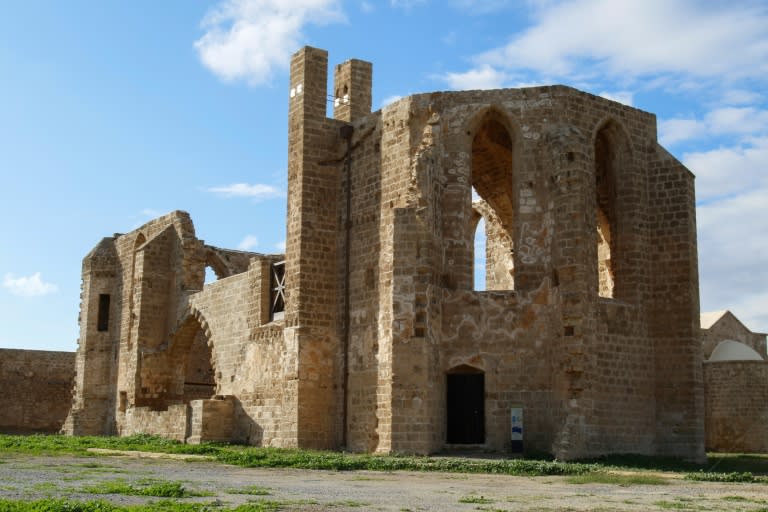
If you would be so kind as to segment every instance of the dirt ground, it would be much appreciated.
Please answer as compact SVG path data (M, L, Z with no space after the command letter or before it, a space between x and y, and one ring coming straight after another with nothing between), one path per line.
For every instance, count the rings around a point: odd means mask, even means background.
M73 499L105 499L115 503L139 503L160 499L110 494L87 494L82 487L108 481L141 482L154 481L183 483L185 489L208 494L183 500L228 505L260 500L278 502L288 510L468 511L473 510L509 511L680 510L739 511L768 510L768 487L764 484L737 484L689 482L668 474L667 485L644 485L572 484L564 477L520 477L493 475L366 471L340 472L285 469L250 469L199 460L100 455L92 457L57 456L53 457L1 456L0 461L0 498L30 500L45 497L65 497ZM253 486L258 486L263 495L254 495Z

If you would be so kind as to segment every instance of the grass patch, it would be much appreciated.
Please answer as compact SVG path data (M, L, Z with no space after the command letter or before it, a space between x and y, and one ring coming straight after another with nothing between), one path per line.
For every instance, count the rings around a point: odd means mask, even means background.
M163 500L141 505L116 505L102 500L80 501L60 499L47 499L31 501L24 501L0 499L0 512L209 512L213 510L220 512L273 512L281 509L283 504L276 502L262 502L245 504L232 508L222 507L215 503L208 504L202 503L181 503L170 500Z
M687 502L683 501L670 501L663 500L652 503L655 505L663 509L672 510L696 510L696 506L692 503Z
M609 484L627 487L634 485L665 485L669 483L667 479L656 475L646 474L640 473L629 475L600 472L597 472L588 474L571 476L566 479L567 482L573 484Z
M58 485L53 482L37 482L32 485L32 489L35 491L53 491L58 489Z
M482 496L473 495L464 496L458 499L458 503L480 504L492 504L496 501L489 499Z
M100 483L82 488L82 492L93 494L113 494L156 497L171 498L181 498L205 496L210 496L210 493L202 493L187 490L180 482L172 482L142 481L135 484L127 482L123 480L114 480Z
M225 491L229 494L235 494L248 495L261 496L270 495L271 491L269 488L260 486L253 485L239 488L232 488Z
M247 448L221 450L215 457L221 462L246 467L266 467L333 470L339 471L354 470L389 471L405 470L414 471L460 473L490 473L526 476L563 475L583 474L598 470L597 466L589 464L516 459L481 460L464 458L401 456L387 456L287 449L247 447Z
M313 469L343 471L351 470L396 471L400 470L449 473L483 473L525 476L574 476L605 473L605 469L648 469L687 472L690 480L733 482L768 482L768 455L710 454L708 464L702 466L676 459L633 455L619 455L579 462L564 462L548 460L514 459L474 459L455 457L390 456L290 449L266 448L221 444L188 445L156 436L142 434L126 437L72 436L35 434L26 436L14 435L0 435L0 453L47 455L64 454L93 456L88 448L98 448L179 454L206 455L217 462L247 467ZM82 464L84 470L111 470L109 466L94 462ZM659 485L655 483L635 481L628 485Z
M219 462L246 467L265 467L330 470L342 471L349 470L394 471L401 470L458 473L489 473L525 476L574 475L589 473L600 469L596 464L573 463L543 460L511 459L484 460L450 457L389 456L290 449L264 448L217 444L188 445L154 436L141 434L128 437L114 437L46 435L14 436L0 434L0 452L8 452L30 454L57 454L94 455L87 448L100 448L182 454L204 454Z
M341 507L354 508L365 507L369 505L369 503L362 502L354 500L344 500L340 501L326 503L323 505L326 507L337 507L335 506Z
M738 483L768 483L768 477L764 476L757 476L750 472L732 472L728 473L712 472L707 472L701 471L694 473L689 473L685 475L685 480L715 482Z

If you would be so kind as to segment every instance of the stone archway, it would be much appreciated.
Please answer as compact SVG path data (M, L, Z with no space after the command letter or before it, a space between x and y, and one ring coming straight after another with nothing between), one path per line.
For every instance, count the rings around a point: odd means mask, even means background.
M173 372L173 382L170 387L177 400L183 403L188 403L193 400L210 398L216 394L217 384L213 358L211 332L207 322L198 310L191 310L173 336L171 346L168 353L168 363Z

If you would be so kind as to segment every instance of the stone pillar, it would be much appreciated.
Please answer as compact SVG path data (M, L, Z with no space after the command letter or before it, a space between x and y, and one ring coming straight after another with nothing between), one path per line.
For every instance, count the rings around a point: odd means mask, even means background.
M286 416L282 435L284 444L310 448L335 448L340 442L337 418L341 410L341 398L338 384L340 343L336 330L340 317L338 309L339 277L336 273L339 229L338 222L339 203L341 199L340 164L326 163L339 158L339 123L326 118L327 86L327 51L306 47L292 56L289 101L288 223L286 249L286 293L285 330L287 350L295 352L295 358L286 370Z
M372 63L361 60L353 59L336 66L334 73L334 118L341 121L350 122L362 117L371 113L372 97Z
M63 427L63 432L72 435L106 435L114 433L114 406L116 370L117 366L115 362L118 340L116 332L120 324L117 285L120 281L119 264L113 238L104 238L83 260L79 345L76 357L76 371L74 395L72 407Z

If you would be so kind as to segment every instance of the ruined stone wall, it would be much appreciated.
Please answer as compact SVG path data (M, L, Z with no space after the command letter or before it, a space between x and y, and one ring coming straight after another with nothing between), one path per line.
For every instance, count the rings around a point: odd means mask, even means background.
M738 341L752 348L765 359L768 359L768 354L766 351L766 335L762 333L755 333L746 328L740 321L729 312L726 312L723 316L708 329L701 329L701 335L703 355L705 360L709 359L714 349L721 341L728 340Z
M118 237L115 243L123 278L118 289L120 300L119 354L116 387L116 431L121 433L126 409L143 406L163 408L167 399L165 381L142 383L142 375L147 376L148 370L142 370L143 351L158 352L168 345L170 334L176 329L185 295L203 288L205 265L205 255L202 243L196 239L191 219L186 212L172 212L149 222L130 233ZM155 310L148 310L149 303L155 305Z
M540 342L549 347L553 397L548 405L551 449L569 457L620 451L655 452L658 437L680 438L667 444L688 457L701 446L700 418L694 413L700 404L696 389L695 351L690 342L690 325L698 303L692 185L690 174L677 168L665 169L680 186L668 195L675 204L660 210L645 191L658 185L653 171L658 165L650 149L656 148L654 116L566 88L550 87L515 91L444 93L414 96L399 103L409 108L408 131L410 149L407 209L397 211L392 224L393 270L392 394L393 422L401 421L404 451L429 451L439 448L444 414L444 395L435 382L444 382L445 363L429 358L443 350L445 331L432 336L431 322L446 326L445 312L428 300L430 287L471 290L473 267L471 208L472 139L483 118L497 119L506 124L511 141L515 288L519 303L531 303L537 289L546 283L559 289L564 308ZM667 343L653 338L650 303L666 293L649 272L651 257L665 249L653 246L648 220L655 215L680 220L665 225L675 234L678 252L672 251L678 265L670 282L680 283L679 310L665 319L684 337ZM597 208L595 188L597 132L611 143L608 163L612 168L613 288L613 298L598 300ZM692 388L681 396L664 395L658 404L656 382L662 380L691 383ZM686 368L683 376L674 373L665 360L657 359L656 346L676 354L676 364ZM671 434L655 430L655 417L660 406L664 417L678 417ZM498 337L479 329L477 340ZM383 139L396 127L384 125ZM387 185L381 201L387 206ZM391 189L404 191L402 182ZM507 327L516 330L514 320Z
M768 453L768 362L754 361L724 361L722 362L705 362L703 366L706 403L705 423L706 427L706 450L737 453Z
M327 51L306 47L292 56L289 103L289 121L288 202L286 252L286 290L285 333L289 351L296 354L295 376L286 381L285 407L293 412L294 417L285 427L286 431L293 429L292 439L301 447L328 448L339 446L343 439L342 416L343 403L342 376L343 351L338 329L344 317L339 308L339 277L334 270L339 263L339 214L342 197L340 167L345 150L338 130L344 123L326 117L327 105Z
M76 374L72 405L63 429L66 433L78 435L114 434L115 385L117 376L117 359L119 346L120 306L119 288L123 276L116 250L114 236L103 239L83 260L81 298L79 321L80 331L76 361Z
M520 300L514 292L494 292L444 291L442 306L443 321L440 345L440 366L442 378L434 383L438 395L445 396L445 372L463 365L482 370L485 375L485 419L487 447L495 451L509 451L510 429L510 411L512 407L522 407L525 415L526 449L532 453L549 453L554 435L552 375L552 343L547 342L557 336L558 312L556 297L544 288L532 302ZM445 440L444 406L440 415L431 419L438 425L441 434L437 439ZM431 450L442 448L438 443Z
M0 349L0 422L0 433L28 433L37 432L56 433L61 429L71 405L75 368L75 353L31 350Z
M347 447L357 451L374 451L379 448L380 439L377 414L379 397L375 391L378 385L380 345L379 329L382 310L381 271L379 261L382 244L382 207L381 116L370 116L363 121L354 123L348 167L354 171L344 174L344 196L350 186L350 207L348 213L345 196L339 228L345 234L340 239L340 265L338 269L339 280L346 285L349 295L348 302L349 334L342 329L339 334L348 345L346 386L347 392ZM340 309L345 308L345 300L342 295ZM349 241L348 253L343 245Z
M286 424L290 424L291 410L287 405L294 401L295 397L284 396L289 390L286 383L295 376L296 354L291 352L285 344L282 321L270 322L268 317L270 264L281 257L252 258L248 271L207 285L203 291L192 296L189 301L189 311L204 323L208 333L216 384L216 394L228 396L233 403L233 440L267 446L289 446L295 442Z
M138 434L153 434L184 443L187 436L189 410L186 404L171 405L165 410L154 410L149 407L134 407L128 408L122 419L120 435L127 436Z
M704 406L701 341L699 337L699 307L694 176L681 164L658 145L654 148L655 158L648 172L650 178L649 197L652 208L647 216L651 233L651 253L647 268L652 271L652 291L649 310L649 331L654 340L656 371L655 377L657 406L656 427L656 453L704 460Z

